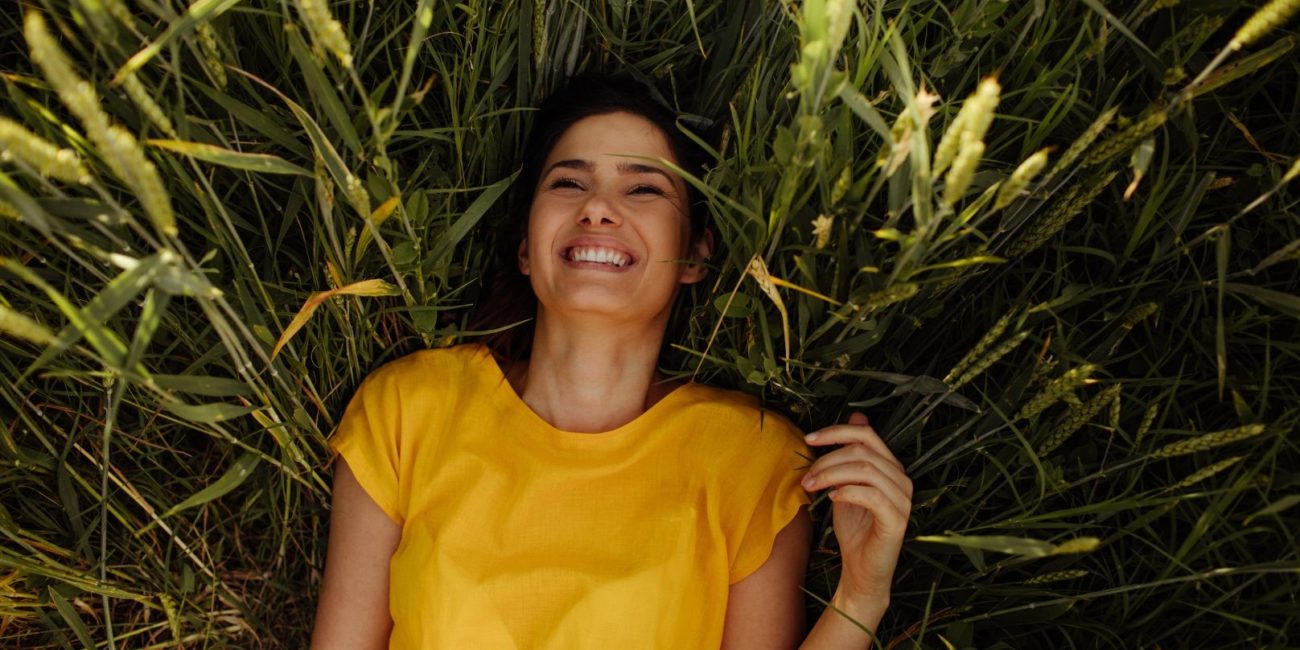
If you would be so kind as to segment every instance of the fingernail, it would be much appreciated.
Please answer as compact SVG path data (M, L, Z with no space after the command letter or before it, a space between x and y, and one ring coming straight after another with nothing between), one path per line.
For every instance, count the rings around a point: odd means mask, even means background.
M815 441L819 436L817 433L810 433L805 435L805 440L809 442Z
M814 484L816 480L814 475L810 474L805 476L802 482L803 486L810 486Z

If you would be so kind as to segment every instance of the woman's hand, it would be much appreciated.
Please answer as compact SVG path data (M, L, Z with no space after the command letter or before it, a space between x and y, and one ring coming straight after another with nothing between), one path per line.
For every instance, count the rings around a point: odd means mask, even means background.
M843 445L814 461L802 484L809 492L831 487L833 528L839 543L842 560L842 571L836 597L842 602L883 608L889 601L891 584L910 514L913 489L902 465L870 426L865 415L854 411L846 425L833 425L809 434L805 441L814 446L839 444Z

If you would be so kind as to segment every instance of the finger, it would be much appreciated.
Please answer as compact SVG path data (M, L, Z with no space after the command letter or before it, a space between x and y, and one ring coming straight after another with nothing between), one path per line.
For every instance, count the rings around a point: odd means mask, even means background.
M807 469L807 474L815 474L830 466L844 462L863 459L875 452L864 445L855 444L851 445L842 445L831 450L827 453L814 459L813 463Z
M860 412L856 411L851 413L848 420L848 424L853 425L868 425L869 421L866 415Z
M831 425L805 436L805 440L809 445L820 446L834 444L862 444L876 451L901 467L902 465L875 430L868 425Z
M830 495L831 500L838 503L848 503L862 507L869 511L884 533L891 537L901 538L906 530L908 519L906 514L898 510L882 490L873 486L849 485L835 489Z
M838 485L856 483L877 483L882 487L897 491L901 495L901 499L910 506L913 494L913 483L906 474L878 456L869 456L859 459L855 459L827 466L815 473L809 475L810 481L805 484L807 490L812 491L834 487ZM874 475L879 475L879 480L874 479Z
M807 489L820 489L827 484L816 485L817 480L830 469L842 465L869 462L879 471L885 475L910 499L912 495L912 483L903 468L890 460L882 457L873 450L861 445L847 445L839 448L817 459L806 472L805 477L814 481L803 483Z
M902 512L910 512L911 499L907 492L911 489L904 478L904 484L900 484L880 470L878 466L868 461L861 462L847 463L835 466L814 477L811 489L819 489L829 487L838 487L857 484L871 486L880 490L889 498L890 502Z
M880 489L897 509L905 513L910 513L912 505L910 481L901 485L868 462L861 462L837 466L814 478L814 484L804 486L807 491L831 490L850 485L865 485Z

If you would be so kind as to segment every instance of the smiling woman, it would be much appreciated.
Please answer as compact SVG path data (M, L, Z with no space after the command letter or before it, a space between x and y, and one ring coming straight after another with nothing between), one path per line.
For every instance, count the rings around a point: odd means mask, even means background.
M819 444L845 443L805 473L811 453L793 423L741 392L663 378L657 368L672 307L682 287L704 280L715 239L690 188L673 167L699 170L698 156L667 113L631 84L584 79L542 105L526 154L512 223L503 231L499 274L477 319L482 330L533 319L492 339L407 355L372 372L352 399L330 445L339 452L328 553L313 643L316 648L543 648L665 647L790 648L805 640L808 647L863 648L882 613L910 504L911 486L898 463L862 419L826 432ZM852 486L836 499L837 531L845 548L847 584L834 603L859 621L854 625L833 611L805 635L801 586L810 548L809 488Z
M547 333L556 328L577 332L589 323L606 332L610 321L644 332L638 336L658 350L674 299L681 285L699 282L705 273L698 261L708 257L712 247L711 231L691 242L684 181L654 165L628 162L623 156L673 159L664 137L650 121L627 112L590 116L577 122L554 145L530 208L527 233L519 247L519 269L531 279L532 290L543 307L538 313L538 333ZM676 263L690 257L690 264Z
M531 349L538 298L528 276L520 272L533 211L591 191L598 164L613 168L601 178L619 178L625 204L635 205L638 213L651 212L689 227L681 242L690 241L696 251L713 250L714 236L703 199L695 189L654 158L671 161L690 174L703 175L706 153L680 130L672 113L650 99L648 89L630 81L582 76L552 96L539 109L524 150L520 172L496 240L497 247L483 296L469 329L480 331L514 327L488 336L485 341L501 360L525 359ZM687 255L685 247L668 259L651 260L678 266ZM600 132L570 132L570 128L583 120ZM580 151L583 155L563 155L557 145L568 135L570 151ZM602 246L627 247L615 238L607 237ZM617 215L608 213L596 216L595 226ZM636 260L635 251L622 250ZM579 143L592 149L578 149Z

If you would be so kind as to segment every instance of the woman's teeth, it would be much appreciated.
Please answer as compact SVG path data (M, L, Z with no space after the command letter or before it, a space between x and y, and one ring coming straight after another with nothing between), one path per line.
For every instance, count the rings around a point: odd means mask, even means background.
M569 260L577 262L591 262L609 264L620 268L626 266L630 261L628 257L622 253L610 249L595 247L575 247L569 251Z

